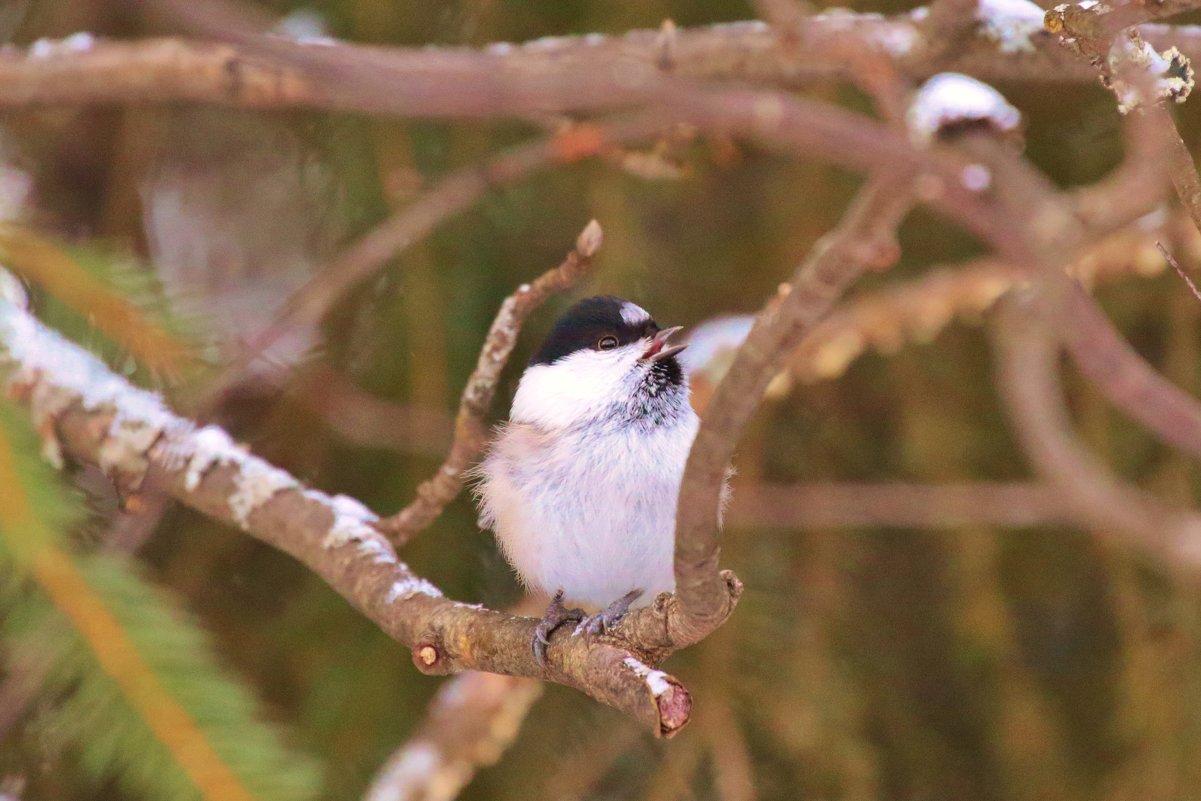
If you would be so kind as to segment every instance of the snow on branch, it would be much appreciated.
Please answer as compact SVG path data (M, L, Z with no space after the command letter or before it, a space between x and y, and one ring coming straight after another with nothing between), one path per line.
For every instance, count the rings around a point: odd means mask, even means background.
M990 86L968 76L956 73L941 73L928 80L917 93L906 114L906 123L914 144L925 145L946 133L982 125L1004 134L1015 132L1020 129L1021 115L1002 95Z
M1194 87L1194 72L1189 60L1175 46L1160 52L1143 40L1133 29L1129 35L1117 37L1110 49L1107 61L1110 76L1108 82L1118 101L1119 112L1126 113L1141 106L1166 100L1183 103Z

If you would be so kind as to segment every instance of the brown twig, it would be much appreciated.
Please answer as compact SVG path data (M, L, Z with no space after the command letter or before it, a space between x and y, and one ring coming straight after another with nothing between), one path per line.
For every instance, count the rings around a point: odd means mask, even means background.
M1137 220L1165 199L1179 165L1165 158L1161 121L1156 114L1136 113L1126 115L1123 130L1124 156L1122 162L1099 181L1069 192L1069 199L1080 222L1093 231L1106 232Z
M1189 12L1201 7L1197 0L1129 0L1121 3L1100 3L1096 4L1066 3L1057 5L1046 14L1045 25L1052 33L1063 33L1077 40L1076 44L1087 52L1094 52L1103 56L1108 50L1109 41L1124 29L1156 19L1161 19Z
M1063 340L1080 369L1120 408L1166 442L1201 457L1201 404L1161 376L1125 342L1093 300L1059 274L1047 273L1041 277L1044 288L1058 297L1072 324L1063 329ZM1101 4L1087 7L1059 6L1047 16L1048 28L1063 34L1065 43L1091 57L1108 51L1111 39L1127 26L1153 17L1173 15L1201 6L1196 0L1170 0L1158 3L1130 2L1117 7ZM1163 100L1146 103L1135 113L1145 115L1144 137L1161 145L1161 154L1147 153L1145 159L1165 165L1185 209L1201 232L1201 180ZM1197 289L1162 246L1156 243L1163 255L1199 298Z
M1046 306L1038 306L1033 295L1013 296L1003 304L997 318L996 336L998 381L1013 421L1013 430L1040 474L1060 491L1064 508L1070 511L1079 523L1134 550L1150 555L1166 567L1185 567L1192 571L1201 565L1201 521L1191 514L1169 508L1159 500L1119 480L1074 438L1056 372L1056 343L1046 317Z
M1091 297L1076 287L1069 293L1067 309L1073 323L1064 329L1065 344L1081 372L1100 388L1111 402L1166 443L1201 458L1201 403L1162 376L1127 343Z
M1193 281L1185 272L1168 250L1164 247L1162 243L1157 241L1156 246L1163 256L1165 260L1177 274L1186 284L1194 297L1201 301L1201 293Z
M1027 482L1003 483L974 481L957 484L915 484L899 482L876 484L828 483L739 485L734 493L728 517L731 526L801 529L856 527L950 528L976 526L1018 528L1064 524L1074 519L1064 508L1057 489L1045 484Z
M1183 206L1189 214L1197 230L1201 232L1201 178L1199 178L1193 157L1184 143L1172 116L1161 104L1151 113L1162 134L1159 137L1172 183Z
M346 375L329 368L318 368L304 371L296 380L298 400L320 417L333 433L352 444L373 449L384 449L436 458L444 456L453 436L454 417L443 410L387 401L356 387Z
M552 295L567 290L586 276L593 266L593 257L602 244L603 234L599 223L593 219L579 235L574 248L560 265L545 272L530 284L524 284L504 301L487 335L475 369L465 385L455 425L455 435L448 455L433 477L418 486L415 499L395 515L380 521L380 528L388 533L397 545L402 545L433 522L461 490L466 471L483 451L487 440L485 417L491 405L500 375L515 345L521 328L528 315Z
M1028 282L1031 277L1027 268L991 257L982 257L965 263L931 268L915 279L894 284L852 300L836 309L803 338L786 363L785 377L805 384L838 378L858 357L872 350L889 356L909 342L931 342L952 320L979 323L990 308L1006 293ZM1085 285L1122 276L1159 274L1162 265L1152 245L1153 232L1124 229L1110 235L1080 253L1067 267L1067 272Z
M478 770L495 763L513 743L524 720L542 693L542 685L533 680L475 672L468 672L452 678L444 684L429 702L423 721L377 772L365 796L366 801L451 801L467 785ZM523 615L538 610L539 603L528 596L510 611Z

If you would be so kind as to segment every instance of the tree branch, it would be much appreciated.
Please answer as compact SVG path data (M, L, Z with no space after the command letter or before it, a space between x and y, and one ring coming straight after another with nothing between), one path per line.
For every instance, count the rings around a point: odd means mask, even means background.
M980 526L1020 528L1064 524L1076 520L1065 508L1059 490L1051 485L1033 482L1002 483L973 481L964 483L922 484L895 482L872 484L814 482L791 485L763 483L741 484L736 488L728 514L730 526L806 529L854 527L950 528Z
M1168 444L1201 459L1201 403L1161 375L1128 344L1094 300L1077 286L1068 295L1067 310L1073 322L1065 331L1066 345L1080 371L1095 384L1113 404Z
M417 733L400 748L378 772L365 796L365 801L452 801L480 768L493 764L514 739L530 707L541 694L541 685L532 680L477 672L470 672L452 678L441 687L431 702L425 719Z
M675 568L681 629L689 641L698 641L718 626L731 612L737 599L735 578L719 572L718 517L726 474L739 434L759 405L784 350L829 310L839 295L866 269L887 266L898 257L894 230L911 206L908 173L896 173L870 179L838 227L817 243L794 277L788 294L779 304L770 304L759 316L708 405L686 466L677 509Z
M1168 568L1185 567L1191 572L1201 566L1201 520L1196 515L1169 508L1159 500L1119 480L1074 438L1056 372L1056 342L1046 319L1046 306L1041 312L1032 294L1008 299L997 316L996 339L998 381L1012 418L1014 431L1038 471L1060 491L1064 505L1081 524L1104 536L1155 558L1157 563Z
M837 307L805 336L785 362L786 377L805 384L838 378L858 357L871 350L888 356L910 342L930 342L955 318L978 323L1002 296L1031 279L1028 268L992 257L983 257L963 263L930 268L914 279L889 285ZM1154 248L1155 230L1122 229L1089 246L1067 264L1067 272L1085 285L1122 276L1160 274L1163 264Z
M80 104L194 102L250 108L302 107L370 113L412 113L408 101L400 97L390 100L343 91L342 77L317 75L244 46L161 37L133 42L93 41L83 48L64 42L43 42L38 49L6 48L0 55L0 109ZM706 80L735 80L791 86L850 76L845 62L830 55L873 46L891 57L900 73L918 81L944 69L969 74L987 82L1090 83L1095 71L1055 45L1050 36L1033 28L1010 52L983 25L937 62L923 45L923 26L913 13L888 17L837 11L809 16L800 23L802 35L792 53L782 53L777 37L767 25L752 21L677 30L671 38L671 73L679 77ZM345 44L299 44L295 47L349 53L394 75L398 70L427 75L430 80L472 80L502 71L532 79L560 72L568 76L644 67L659 70L663 61L663 37L659 30L636 30L619 36L589 35L535 40L524 44L495 43L475 51L465 48L387 48ZM1201 58L1201 27L1140 25L1142 37L1158 48L1176 44L1191 59Z
M42 43L37 50L9 48L0 53L0 108L37 107L67 104L197 102L252 108L304 107L372 113L403 113L403 100L375 101L341 89L339 78L316 75L243 46L160 37L133 42L93 41L86 47L72 46L69 40ZM1087 83L1093 79L1094 72L1054 45L1050 36L1033 29L1027 46L1015 53L1003 52L987 30L979 29L937 65L922 46L922 26L912 13L886 17L875 14L852 14L841 10L810 16L800 21L797 46L785 54L774 32L762 22L752 21L676 30L671 38L671 74L687 79L736 80L792 86L849 76L847 65L830 54L874 47L892 57L901 73L918 80L944 69L967 73L986 81L1015 80ZM295 47L357 56L368 66L428 74L431 79L476 78L501 70L533 80L550 75L612 74L615 69L660 68L664 60L661 30L636 30L617 36L598 35L546 38L522 44L495 43L474 51L467 48L388 48L346 44L299 44ZM1144 34L1153 43L1170 38L1189 55L1201 53L1201 30L1145 25Z

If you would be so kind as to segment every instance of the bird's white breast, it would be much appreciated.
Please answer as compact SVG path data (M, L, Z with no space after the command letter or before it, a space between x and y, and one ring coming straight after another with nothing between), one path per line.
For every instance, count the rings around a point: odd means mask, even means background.
M633 589L644 590L640 603L650 603L658 593L674 590L673 557L676 505L685 462L698 426L698 418L687 408L673 422L653 427L588 427L550 431L528 423L511 423L504 428L479 471L483 478L477 489L481 504L481 524L494 530L506 556L529 588L549 594L563 588L570 602L601 608Z

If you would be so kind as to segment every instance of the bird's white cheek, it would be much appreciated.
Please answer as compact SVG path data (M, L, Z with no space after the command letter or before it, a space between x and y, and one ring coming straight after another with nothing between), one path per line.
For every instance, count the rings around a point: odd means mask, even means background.
M606 352L581 351L549 365L537 365L527 368L519 384L510 416L512 421L531 423L544 428L562 428L596 416L623 400L629 393L627 382L640 353L636 344Z

